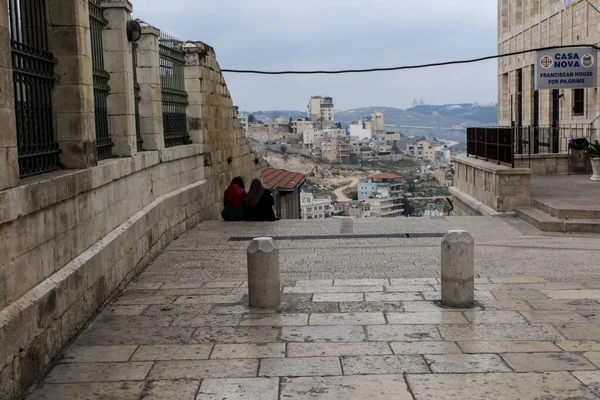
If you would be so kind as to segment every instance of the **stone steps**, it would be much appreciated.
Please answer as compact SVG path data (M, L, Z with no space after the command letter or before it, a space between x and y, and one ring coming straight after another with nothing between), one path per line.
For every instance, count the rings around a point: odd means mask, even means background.
M535 207L556 218L565 219L600 219L600 210L596 208L597 209L567 208L554 206L554 205L545 203L536 199L532 199L532 205Z
M569 219L555 217L548 213L536 207L522 207L515 209L516 216L538 229L545 232L563 232L596 233L600 233L600 219L587 218Z

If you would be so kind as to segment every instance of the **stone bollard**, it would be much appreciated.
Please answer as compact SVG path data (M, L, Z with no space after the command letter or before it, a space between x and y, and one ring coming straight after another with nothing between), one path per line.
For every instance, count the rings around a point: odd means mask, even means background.
M463 230L451 230L444 237L441 246L441 306L461 308L468 308L474 306L474 240L468 232Z
M279 249L276 243L272 238L266 237L260 237L252 240L247 250L248 280L249 303L250 307L263 308L275 308L280 306L281 300L280 278L279 267Z

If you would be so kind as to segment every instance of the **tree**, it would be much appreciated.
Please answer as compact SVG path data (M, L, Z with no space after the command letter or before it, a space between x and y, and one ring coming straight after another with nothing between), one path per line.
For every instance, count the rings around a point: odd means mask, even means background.
M425 103L422 97L419 101L419 105L425 105Z
M289 120L288 129L289 133L293 133L292 117L291 116Z
M416 98L414 100L413 98L412 106L413 108L418 106L419 104L419 103Z
M250 123L254 123L256 120L254 114L249 114L248 118L248 122Z
M237 117L238 114L239 116L239 106L233 106L233 108L235 111L235 116Z
M287 146L285 145L281 145L280 149L282 153L286 154L287 152Z

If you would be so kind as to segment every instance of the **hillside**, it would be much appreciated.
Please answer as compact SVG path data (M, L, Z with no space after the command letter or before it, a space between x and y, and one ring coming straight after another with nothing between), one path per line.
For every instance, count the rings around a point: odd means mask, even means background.
M462 129L468 126L497 125L497 105L482 105L467 103L464 104L434 105L418 105L406 110L390 107L367 107L342 111L336 111L336 120L345 125L369 116L376 111L384 112L385 124L389 126L419 126ZM302 111L288 110L266 110L253 112L256 118L267 120L282 117L286 119L293 118L305 117L306 113Z
M422 126L448 128L463 128L472 125L476 126L481 125L493 125L497 124L497 106L480 106L472 104L460 104L458 105L421 105L405 110L389 107L368 107L337 112L336 119L344 124L348 124L352 122L369 116L376 111L384 112L385 125L416 126Z

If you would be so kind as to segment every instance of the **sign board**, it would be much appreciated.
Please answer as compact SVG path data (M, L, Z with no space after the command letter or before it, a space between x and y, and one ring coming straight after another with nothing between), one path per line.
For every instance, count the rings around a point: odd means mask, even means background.
M589 47L581 47L577 48L568 48L540 51L535 51L535 90L554 89L593 88L597 87L597 53L596 49Z

